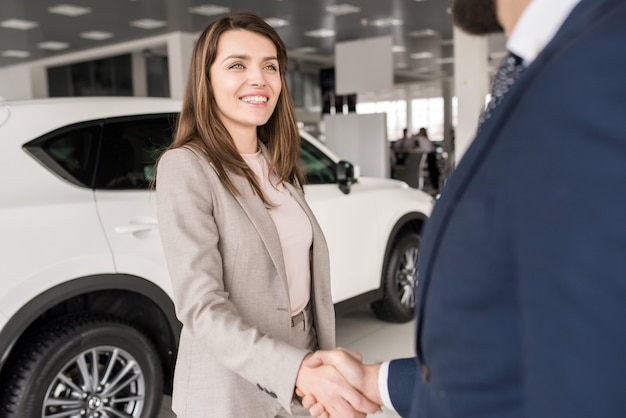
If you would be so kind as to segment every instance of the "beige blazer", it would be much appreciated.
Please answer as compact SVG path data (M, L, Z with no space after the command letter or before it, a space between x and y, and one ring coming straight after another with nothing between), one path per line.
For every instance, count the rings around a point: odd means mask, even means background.
M297 372L308 348L292 346L290 304L287 280L279 237L268 211L244 178L232 175L232 180L241 194L235 197L222 184L214 168L200 152L185 147L166 152L159 161L156 192L159 227L173 286L174 301L178 318L183 323L174 380L173 410L181 418L275 417L282 406L290 412ZM335 347L334 309L331 298L328 251L323 234L302 193L287 183L287 188L308 215L313 229L311 302L319 347L325 349Z

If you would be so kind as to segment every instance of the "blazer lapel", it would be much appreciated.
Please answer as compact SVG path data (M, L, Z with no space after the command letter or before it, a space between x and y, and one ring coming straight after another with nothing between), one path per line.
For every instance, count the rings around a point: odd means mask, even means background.
M264 205L260 198L256 195L246 179L240 176L231 175L231 180L239 192L235 197L246 214L255 227L259 235L266 247L281 280L285 286L285 290L288 295L288 285L282 249L279 236L274 223L267 209Z

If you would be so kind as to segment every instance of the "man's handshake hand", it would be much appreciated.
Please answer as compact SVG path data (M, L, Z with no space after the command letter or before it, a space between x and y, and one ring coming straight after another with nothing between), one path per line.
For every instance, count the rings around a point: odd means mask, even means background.
M362 364L362 358L360 354L346 349L339 348L332 350L320 350L309 356L303 361L302 368L312 369L332 367L340 374L347 384L351 385L353 391L342 388L340 393L345 393L349 398L342 396L329 396L323 393L319 393L314 390L308 390L297 383L297 394L303 397L303 406L309 410L312 416L317 418L340 417L365 417L366 414L379 412L382 402L378 388L378 374L381 364L367 365ZM348 405L352 410L352 415L345 415Z

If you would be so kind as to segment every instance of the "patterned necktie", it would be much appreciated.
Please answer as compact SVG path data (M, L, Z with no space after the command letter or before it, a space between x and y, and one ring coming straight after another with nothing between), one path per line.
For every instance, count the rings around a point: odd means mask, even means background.
M493 111L500 103L505 95L518 77L523 72L524 66L521 58L509 52L509 53L503 60L494 77L490 101L482 113L479 120L479 129L486 120L490 118Z

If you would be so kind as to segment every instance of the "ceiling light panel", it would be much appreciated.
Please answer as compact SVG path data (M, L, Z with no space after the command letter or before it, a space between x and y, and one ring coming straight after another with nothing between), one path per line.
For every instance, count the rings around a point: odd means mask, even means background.
M413 59L426 59L433 58L433 53L431 52L425 51L423 52L422 52L410 54L410 57Z
M205 16L212 16L229 13L231 8L222 6L210 4L200 5L201 6L192 7L188 9L190 13L198 14Z
M343 3L344 4L330 5L325 7L326 11L336 16L337 16L355 13L359 13L361 10L360 8L349 4Z
M421 30L418 30L410 32L407 34L411 37L417 38L421 37L425 37L434 36L438 35L438 32L432 29L425 29Z
M287 20L275 17L271 17L266 19L265 18L266 23L275 28L283 27L289 25L289 23Z
M136 27L147 30L159 28L163 27L167 25L167 23L163 21L146 18L145 19L141 19L133 21L130 22L130 25Z
M4 50L1 55L4 57L25 58L29 57L30 56L30 52L21 50Z
M379 19L371 21L371 26L384 27L399 26L403 25L403 21L401 19L393 18L386 18L382 19Z
M8 19L0 22L0 26L7 28L23 30L33 29L39 25L37 22L17 19Z
M392 48L392 52L397 53L401 53L406 51L406 50L405 46L399 45L393 45Z
M454 62L454 57L445 57L443 58L439 58L435 61L439 64L453 64Z
M51 13L63 15L72 17L76 17L87 14L91 13L92 9L90 8L72 5L65 4L61 4L53 7L49 7L48 10Z
M109 39L113 37L113 34L109 32L95 31L91 31L87 32L80 33L80 37L85 39L96 40L104 40Z
M312 53L317 52L317 48L309 46L304 46L306 47L302 47L291 50L291 52L296 53L308 54Z
M70 46L69 44L65 42L51 41L45 41L47 42L42 42L37 44L37 45L40 49L55 50L60 50L68 48Z
M314 30L305 32L305 35L309 37L318 38L326 38L335 36L335 31L330 29L316 29L318 30Z

